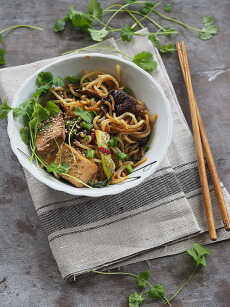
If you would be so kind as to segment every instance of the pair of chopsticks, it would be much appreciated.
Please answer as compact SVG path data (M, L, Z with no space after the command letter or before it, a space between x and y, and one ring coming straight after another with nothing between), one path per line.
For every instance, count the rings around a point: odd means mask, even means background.
M178 42L176 46L178 54L180 64L183 76L187 91L189 103L192 122L193 135L198 164L200 181L203 195L204 208L205 210L208 226L209 236L211 240L216 240L217 236L215 222L214 218L212 205L208 183L205 161L205 157L206 158L211 177L213 183L214 189L216 195L218 206L225 230L230 231L230 221L227 209L226 208L223 193L220 182L212 152L209 144L208 139L195 97L192 84L190 70L188 61L187 50L184 42Z

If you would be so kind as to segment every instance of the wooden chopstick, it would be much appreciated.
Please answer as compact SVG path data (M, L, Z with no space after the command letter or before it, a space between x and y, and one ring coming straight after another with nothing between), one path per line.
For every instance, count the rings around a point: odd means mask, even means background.
M230 220L228 212L226 207L224 198L223 191L220 184L220 180L216 167L214 159L212 152L205 129L203 121L201 117L199 109L196 101L195 99L196 106L196 110L199 126L201 138L204 150L205 150L205 157L206 157L211 176L215 191L220 214L222 218L225 230L229 231L230 229ZM185 62L181 62L181 66L183 74L184 76L185 66ZM181 47L182 52L186 53L185 44L183 43ZM183 60L183 57L182 59L180 55L180 59ZM179 56L179 52L178 50L178 54ZM180 44L179 47L180 49Z
M204 156L202 144L198 119L197 112L197 107L194 93L192 85L191 76L188 61L187 53L186 48L184 42L180 42L182 43L177 43L177 50L181 67L182 69L184 79L187 91L189 103L192 122L193 135L197 158L200 179L202 191L203 193L204 207L207 219L209 235L211 240L216 240L217 238L216 230L211 199L209 189Z

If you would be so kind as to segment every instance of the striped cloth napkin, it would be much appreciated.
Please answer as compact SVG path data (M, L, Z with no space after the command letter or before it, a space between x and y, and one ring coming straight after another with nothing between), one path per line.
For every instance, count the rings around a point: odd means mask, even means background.
M97 198L75 197L61 192L55 191L40 183L27 172L25 174L31 196L42 226L47 233L50 247L63 278L72 280L76 276L93 269L104 268L114 268L126 264L182 252L193 242L210 243L207 234L206 220L203 213L199 178L192 136L178 102L172 85L158 51L154 48L146 37L138 36L131 43L127 43L111 39L99 44L91 50L104 53L116 53L113 49L118 49L122 52L132 56L141 51L151 51L158 63L157 70L151 75L161 85L172 106L174 122L173 140L168 152L167 156L155 174L140 186L118 195ZM29 64L0 70L0 97L11 101L16 89L20 86L23 81L41 67L58 59L53 58ZM219 240L229 239L230 235L223 230L221 220L216 216ZM223 188L227 204L230 205L230 198L228 192Z

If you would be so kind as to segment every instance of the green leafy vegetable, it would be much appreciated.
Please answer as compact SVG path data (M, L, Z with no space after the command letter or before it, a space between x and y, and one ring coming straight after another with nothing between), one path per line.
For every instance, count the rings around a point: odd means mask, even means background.
M117 147L118 143L118 138L116 136L112 136L108 142L108 146L111 147Z
M165 12L166 12L170 13L172 10L172 5L168 3L169 4L165 4L163 8Z
M194 261L197 266L207 266L205 257L210 254L210 251L208 249L197 243L194 243L191 248L187 250L187 253L192 257Z
M157 63L153 58L153 57L152 53L144 51L137 54L133 57L132 61L137 65L148 72L152 72L156 70L157 64Z
M68 173L68 172L70 168L70 166L68 164L64 163L59 164L53 163L52 163L48 165L47 164L46 168L48 172L53 173L60 174L64 174Z
M145 272L140 272L137 276L137 286L142 289L146 287L148 285L148 281L150 277L150 272L148 271L143 271Z
M48 101L46 106L46 110L48 111L50 116L52 116L58 114L60 112L60 108L52 101Z
M215 23L215 21L214 17L210 16L204 16L203 19L203 27L200 33L199 34L199 38L203 40L208 40L212 38L218 31L218 27L217 26Z
M108 180L113 176L115 169L115 165L113 160L112 159L111 154L103 154L101 151L100 153L103 170ZM97 146L99 147L103 147L106 149L108 149L108 143L110 138L109 134L100 130L96 130L95 132L96 136Z
M93 159L95 156L95 152L96 154L95 150L91 149L88 149L85 154L86 156L86 158L91 159Z
M158 284L154 286L149 289L147 293L149 297L153 298L154 299L161 299L165 297L165 289L163 285Z
M60 32L64 30L65 28L66 23L64 19L58 19L54 25L53 26L53 31L56 32Z
M0 103L0 119L6 119L8 114L12 109L9 105L7 101L5 99L1 105Z
M138 307L144 302L144 298L143 295L142 295L139 293L135 292L131 294L128 299L129 307Z
M88 30L92 39L92 40L100 42L101 41L110 33L104 28L98 30L96 29L90 29Z
M121 29L120 35L123 41L131 41L135 32L131 27L132 26L130 26L126 24L127 25L124 25Z
M5 49L1 48L0 48L0 65L4 65L5 63Z
M85 121L81 122L81 127L85 129L90 130L93 128L93 124Z
M168 43L170 44L160 45L159 46L159 51L162 53L171 53L176 51L176 48L174 44L172 43Z
M51 72L40 72L37 77L36 80L36 85L39 87L44 85L51 84L53 81L53 76Z
M88 9L88 14L94 18L100 19L102 17L103 13L103 9L101 7L100 2L99 2L96 0L89 0Z
M125 168L128 172L130 175L132 173L134 169L133 168L131 164L129 164L125 166Z
M65 83L64 85L64 80L60 77L55 77L53 80L53 87L64 87Z
M117 152L116 156L118 160L124 160L128 158L128 155L125 153L121 152Z
M77 107L74 111L74 113L78 116L84 121L90 124L92 123L95 116L93 112L88 111L84 110L79 107Z
M80 84L80 78L76 76L72 75L65 77L64 82L67 84Z
M23 142L27 145L29 145L30 141L30 132L28 127L22 127L20 130L20 135Z
M78 28L83 31L86 31L91 25L92 21L89 15L85 13L78 11L74 10L74 14L72 11L73 16L72 14L71 21L73 26Z

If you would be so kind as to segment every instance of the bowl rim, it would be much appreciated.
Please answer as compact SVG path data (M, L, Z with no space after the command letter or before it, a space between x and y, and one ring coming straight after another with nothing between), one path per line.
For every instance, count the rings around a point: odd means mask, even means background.
M25 169L35 178L40 182L53 189L59 191L72 195L77 196L99 197L108 195L112 195L120 193L135 187L142 183L145 179L153 174L156 170L165 157L172 139L173 125L172 110L169 101L164 92L162 88L154 78L148 73L137 65L130 61L114 55L110 55L97 52L93 53L89 53L69 55L63 56L56 60L51 63L47 64L43 66L37 70L21 84L14 96L12 102L13 107L17 98L23 91L27 86L30 81L38 75L41 71L47 71L51 67L60 63L67 61L71 59L78 59L90 57L96 57L105 58L117 61L123 63L132 67L139 73L143 74L154 83L154 85L160 93L164 101L165 106L167 111L168 123L167 137L163 152L160 159L154 165L150 170L145 172L145 174L138 179L131 181L129 181L129 185L125 185L115 184L112 191L105 188L81 188L73 187L69 185L68 187L59 185L58 187L54 180L53 182L50 178L45 177L42 173L38 172L32 172L31 167L32 162L25 158L14 143L14 139L13 135L14 131L14 119L11 111L8 115L8 123L7 130L12 150L23 167Z

